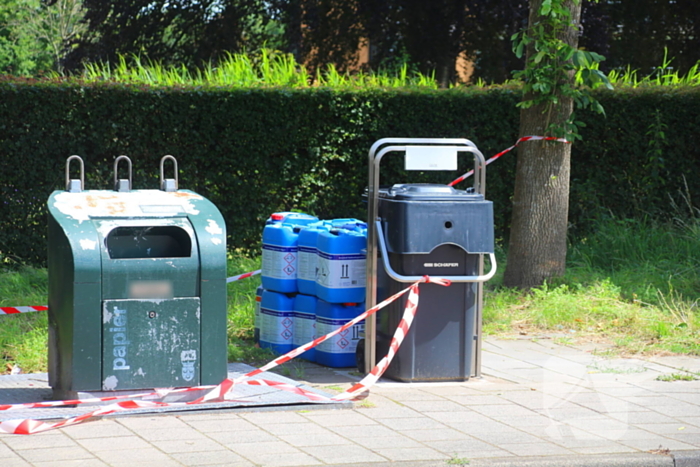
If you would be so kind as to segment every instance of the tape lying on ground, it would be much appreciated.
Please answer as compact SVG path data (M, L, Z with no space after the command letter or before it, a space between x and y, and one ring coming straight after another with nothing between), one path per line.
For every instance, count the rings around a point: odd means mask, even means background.
M24 313L39 311L45 311L49 310L47 306L20 306L18 307L0 307L0 315L4 315ZM261 270L254 271L231 277L227 278L225 282L230 283L260 274Z
M23 404L0 405L0 411L33 408L42 408L102 402L119 401L82 415L52 423L29 419L0 421L0 433L29 435L80 423L89 419L128 410L145 408L182 407L205 403L224 401L227 394L238 384L242 384L272 387L305 396L311 401L334 401L357 400L364 398L368 390L381 376L387 368L410 328L417 310L419 298L419 283L434 283L444 286L450 286L450 280L425 277L373 307L334 331L299 347L275 359L269 363L234 380L228 378L216 386L204 386L176 389L162 389L137 395L117 396L79 400L57 401ZM351 327L397 299L409 291L403 316L391 341L388 353L363 379L341 394L329 398L290 384L262 379L249 380L253 377L291 360L301 354ZM143 399L157 397L163 399L170 394L210 389L205 395L189 402L168 403Z
M570 143L569 141L563 138L552 137L538 136L525 136L518 139L514 145L506 149L495 155L486 161L486 165L488 165L496 160L505 154L509 152L519 145L521 142L535 140L553 141L565 143ZM474 170L470 170L470 171L461 176L447 185L449 186L453 186L459 183L474 174Z

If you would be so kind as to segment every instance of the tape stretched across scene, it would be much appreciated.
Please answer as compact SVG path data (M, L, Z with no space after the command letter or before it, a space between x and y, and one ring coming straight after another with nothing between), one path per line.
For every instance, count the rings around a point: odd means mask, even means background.
M538 136L525 136L518 139L514 145L500 152L492 157L486 161L486 165L488 165L512 150L516 147L522 142L535 140L552 141L560 142L570 144L570 141L563 138L552 137ZM447 185L449 186L453 186L463 181L472 175L475 171L471 170L470 171L461 176Z
M265 365L233 380L228 378L216 386L204 386L176 389L162 389L135 395L62 401L53 401L37 403L0 405L0 411L5 411L32 408L43 408L92 403L118 401L88 413L54 423L50 423L29 419L23 419L0 421L0 433L29 435L80 423L89 419L122 411L147 408L182 407L205 403L222 402L235 385L241 384L272 387L301 395L312 401L334 401L357 400L364 398L368 390L381 376L387 368L409 330L417 310L419 298L419 284L431 282L444 286L450 286L449 280L425 277L366 311L334 331L299 347L277 358ZM365 377L346 391L330 398L291 384L263 379L249 380L253 377L291 360L301 354L351 327L396 300L409 291L403 316L391 341L389 351ZM190 402L168 403L143 399L164 398L170 394L209 390L204 396ZM143 400L133 400L139 397Z
M0 307L0 315L16 314L48 310L48 306L20 306L16 307ZM254 276L261 273L261 270L254 271L227 278L225 282L229 283L237 281Z

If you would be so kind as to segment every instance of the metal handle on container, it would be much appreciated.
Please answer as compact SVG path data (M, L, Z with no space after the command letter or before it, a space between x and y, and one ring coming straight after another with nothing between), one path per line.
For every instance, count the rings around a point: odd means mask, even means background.
M122 155L115 159L114 166L114 190L120 192L129 192L132 187L132 163L129 157ZM126 160L128 165L128 179L118 179L118 165L121 160Z
M176 159L171 155L166 155L161 158L160 165L160 190L168 192L173 192L178 190L178 167ZM164 179L164 164L166 160L172 160L174 168L174 179Z
M66 181L66 191L73 193L79 193L83 191L84 187L84 163L82 157L75 155L71 155L73 156L68 157L66 163L65 175ZM70 164L72 160L78 160L80 165L80 179L70 179Z
M399 282L408 283L412 283L422 279L425 276L405 276L398 273L390 266L386 244L381 223L381 221L376 221L377 236L381 258L386 272L391 278ZM440 277L453 282L484 282L490 280L495 274L497 268L495 254L489 252L489 256L491 263L491 269L486 275L470 276L448 276Z

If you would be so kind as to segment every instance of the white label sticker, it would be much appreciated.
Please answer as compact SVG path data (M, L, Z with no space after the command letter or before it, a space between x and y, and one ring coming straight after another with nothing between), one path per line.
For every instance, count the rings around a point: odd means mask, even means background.
M329 288L356 288L365 286L366 272L366 259L365 255L359 254L335 255L330 255L319 251L318 256L318 272L317 281L321 286Z
M408 146L406 149L405 162L405 170L412 170L425 171L438 170L453 171L458 169L457 148L444 146Z
M268 277L279 279L285 279L296 280L298 266L297 262L298 252L298 247L283 247L274 245L264 244L262 250L262 275Z
M261 323L260 330L260 340L268 343L285 345L292 343L293 333L294 329L293 324L293 312L289 311L279 311L261 307L260 314Z
M323 352L335 354L354 354L360 337L360 333L364 331L364 321L362 321L318 345L317 349ZM316 322L316 331L318 336L322 336L334 331L348 322L348 320L339 320L317 317Z

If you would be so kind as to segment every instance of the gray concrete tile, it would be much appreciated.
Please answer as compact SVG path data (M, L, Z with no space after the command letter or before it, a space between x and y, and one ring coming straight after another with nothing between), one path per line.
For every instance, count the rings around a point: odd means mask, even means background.
M150 444L138 436L133 435L129 436L112 438L88 438L79 440L78 443L89 452L96 453L103 451L131 449L143 449L151 447Z
M310 421L327 428L339 426L358 426L375 425L378 423L367 415L372 412L370 410L361 412L348 410L340 410L332 412L322 411L315 411L304 414L304 422Z
M690 425L697 427L700 427L700 417L688 416L676 416L677 419L685 424Z
M379 437L361 437L353 438L352 442L371 450L378 448L413 448L424 447L424 444L421 443L406 436L399 434L393 436ZM432 447L434 443L430 443Z
M277 437L256 427L250 430L240 431L208 432L207 436L217 442L228 447L235 445L253 443L260 443L273 441L277 441Z
M473 434L474 437L488 443L498 446L506 444L521 444L540 443L545 440L522 431L514 431L514 432L480 434Z
M539 443L533 443L523 444L519 443L513 444L500 444L498 447L511 453L517 456L542 456L565 455L570 455L574 453L570 450L552 443L544 442Z
M135 465L135 461L132 460L124 462L120 461L114 461L109 463L110 467L134 467L136 464L139 467L182 467L182 463L170 458L165 459L153 460L139 460Z
M2 459L2 463L3 467L31 467L31 464L15 453L6 448L7 451L0 450L0 459Z
M492 419L517 428L523 429L531 427L544 426L549 426L557 422L543 415L535 415L533 416L521 416L517 417L501 416L494 416Z
M420 416L420 413L410 408L392 403L394 405L386 405L381 407L365 409L361 411L361 415L365 416L370 419L393 418L410 418Z
M249 430L255 427L255 424L243 419L203 419L194 419L186 420L187 425L198 431L203 433L229 431L242 431Z
M471 437L467 437L462 439L449 440L433 441L429 442L430 447L449 455L455 452L464 452L468 451L472 452L482 450L491 450L496 448L495 444L487 442Z
M655 411L672 417L681 416L700 416L700 406L689 404L681 401L677 401L685 405L666 405L653 407Z
M471 437L460 431L449 428L438 428L436 429L401 430L400 429L401 434L410 437L418 442L430 443L434 441L457 440L464 440L471 439Z
M119 418L115 421L129 429L136 428L140 430L157 429L187 428L187 425L178 418L165 414L154 417L144 417L140 416L136 417L127 417Z
M307 422L306 418L300 414L295 412L277 411L272 411L270 412L251 412L238 414L240 418L248 421L254 424L265 423L269 424L290 423L302 423ZM338 411L339 413L344 411Z
M137 435L148 441L195 439L202 439L205 435L201 433L194 428L186 425L185 426L168 429L163 429L133 428L132 432Z
M42 434L28 435L13 435L13 437L3 439L4 444L16 451L20 451L28 449L45 448L68 447L78 447L78 444L68 436L59 431L52 432L47 432L43 437Z
M404 404L408 407L418 412L457 412L471 410L453 401L445 400L432 400L428 401L422 400L420 401L405 401Z
M380 395L394 401L401 401L399 402L411 401L444 400L445 398L434 393L418 389L387 387L383 387L381 383L376 385L374 390Z
M600 437L614 441L619 442L626 440L645 440L658 439L661 435L657 433L654 433L634 427L629 427L625 429L608 430L604 429L596 429L593 426L589 431Z
M228 445L226 447L237 454L242 456L247 459L257 463L261 456L272 454L281 456L291 453L298 453L303 452L298 449L280 440L274 440L276 441L271 441L247 443Z
M450 459L465 459L469 461L477 459L504 458L515 457L515 455L507 451L493 447L489 449L482 449L470 451L456 451L449 453Z
M630 428L629 425L620 421L602 415L600 416L582 417L567 419L565 423L575 427L589 431L597 432L601 431L612 430L626 431Z
M208 465L238 467L252 467L254 464L235 453L228 450L210 450L212 451L199 452L173 453L169 455L175 460L186 466L206 466Z
M497 421L491 420L487 420L489 421L478 423L448 422L445 422L446 425L452 428L460 431L468 435L479 434L485 434L497 432L514 432L519 431L518 429Z
M330 430L312 422L306 422L308 423L296 424L271 424L259 425L259 428L276 436L306 434L317 434L332 433Z
M447 398L456 397L481 395L481 393L478 388L478 380L474 379L457 386L440 386L423 388L422 391L439 396Z
M472 410L488 417L505 416L516 418L519 417L525 417L539 415L535 412L527 408L511 403L508 404L498 405L473 406Z
M323 463L314 457L304 452L293 452L291 453L285 453L284 455L272 454L260 454L253 457L253 459L256 464L268 467L307 466L318 465L322 465Z
M663 434L676 433L680 431L683 431L687 433L697 433L700 438L700 428L686 425L682 422L677 422L675 423L641 423L634 425L639 428L654 433Z
M34 467L108 467L108 465L98 459L79 459L77 460L57 460L45 462L39 462L31 464ZM3 459L3 467L6 465Z
M700 436L696 433L688 433L680 431L676 433L670 433L665 435L666 437L692 445L696 447L696 448L700 448Z
M128 445L126 449L101 451L96 453L97 457L109 464L117 464L119 463L135 465L136 464L140 466L149 462L157 463L166 462L174 462L167 455L154 447L135 449L128 449Z
M395 419L383 419L378 421L389 428L393 430L403 431L408 430L437 429L446 428L445 425L429 417L424 416L422 417Z
M459 412L425 412L421 415L428 417L441 423L456 423L472 425L476 425L492 423L495 421L491 418L472 411L466 412L461 411Z
M294 434L280 435L279 438L293 446L301 448L309 446L326 446L335 445L352 444L351 441L337 434L329 432L321 433L307 433L303 431L300 431L301 434Z
M509 403L504 394L504 397L488 394L484 394L482 395L451 395L445 396L450 400L461 405L467 406L501 405Z
M369 436L378 437L386 437L395 436L396 432L389 427L377 424L378 425L358 426L350 426L344 427L340 426L330 427L330 430L349 439L361 438Z
M636 440L633 439L629 440L620 440L619 444L627 446L643 451L647 451L657 449L684 450L697 449L697 446L685 443L677 440L664 437L659 437L654 439Z
M681 423L680 421L673 418L654 411L643 411L639 412L625 412L608 414L610 417L625 423L634 425L641 424L670 423Z
M115 420L102 420L90 421L90 423L74 425L62 428L60 432L74 439L81 439L107 437L112 437L133 436L134 434L131 430L120 424Z
M329 464L348 463L386 462L388 459L373 452L363 447L355 445L345 445L341 446L319 446L303 448L303 451L325 463Z
M450 457L442 453L426 447L418 447L414 448L378 448L373 451L391 461L411 461L434 460L448 460Z
M616 443L610 443L605 445L599 446L584 446L570 447L571 450L579 454L587 455L604 454L612 454L631 453L640 452L637 449L627 446Z
M167 454L193 452L204 452L212 450L214 451L223 449L222 445L210 439L204 438L205 439L187 440L172 440L154 441L153 445Z
M38 448L36 444L33 449L26 449L21 451L21 456L27 461L31 463L44 462L52 462L58 459L67 461L79 459L95 459L94 455L83 448L79 446L66 447Z

